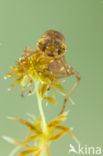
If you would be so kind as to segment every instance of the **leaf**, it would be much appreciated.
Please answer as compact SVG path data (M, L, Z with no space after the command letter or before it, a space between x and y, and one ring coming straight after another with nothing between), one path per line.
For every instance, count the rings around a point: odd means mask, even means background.
M42 123L42 119L40 117L40 120L35 121L35 125L34 126L38 128L39 127L40 127Z
M53 78L52 79L53 76L47 72L44 72L41 76L40 74L40 79L45 83L49 85L50 83L51 85L51 81Z
M23 72L23 70L19 67L12 66L11 68L11 72L15 72L20 73L18 72Z
M8 155L10 156L14 156L15 153L22 148L20 144L19 146L18 146L12 150L12 152Z
M36 156L40 156L41 155L41 151L39 151L34 155Z
M38 134L31 136L21 143L25 144L28 143L37 139L38 136L39 138L39 134Z
M33 153L37 151L38 149L39 148L35 149L36 148L27 150L21 152L18 156L25 156L25 155Z
M58 83L54 83L53 85L64 93L66 94L66 90L59 84Z
M17 79L12 83L8 89L10 90L12 88L18 84L22 81L23 77L21 75L21 77Z
M66 133L67 133L71 136L72 136L75 141L79 144L79 142L75 135L73 133L71 129L64 126L58 125L54 128L64 131Z
M14 120L22 124L27 126L28 127L32 130L38 133L40 133L40 131L33 125L29 122L25 120L19 118L9 117L9 119Z
M48 86L48 85L44 83L40 89L39 92L41 97L43 98L47 90Z
M68 114L64 113L62 114L53 120L48 124L48 127L54 127L58 124L66 120L66 115Z
M7 78L14 78L19 76L23 76L23 73L13 73L15 72L11 73L13 72L9 72L4 76Z
M49 138L50 141L54 141L58 139L64 134L65 134L65 131L62 131L57 134Z
M30 146L26 144L27 145L23 144L18 145L16 148L13 149L9 156L14 156L15 153L19 150L24 147L29 148L30 148Z
M3 136L2 138L8 142L14 144L20 144L21 142L11 138L7 136Z
M57 103L56 102L56 100L52 97L44 97L45 100L53 104Z

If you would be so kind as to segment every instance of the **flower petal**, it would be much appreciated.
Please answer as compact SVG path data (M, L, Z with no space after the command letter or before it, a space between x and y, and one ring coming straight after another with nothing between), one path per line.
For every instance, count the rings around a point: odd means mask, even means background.
M64 126L58 125L54 128L64 131L64 133L68 133L71 137L72 136L75 141L79 144L79 142L75 135L73 133L71 129Z
M53 104L57 103L56 102L56 100L52 97L47 96L49 97L44 97L45 100Z
M20 84L21 80L22 82L23 77L21 75L21 77L17 79L10 85L9 90L18 84Z
M13 117L9 117L9 119L14 120L21 123L21 124L25 125L31 129L32 130L36 132L37 133L41 133L36 127L29 122L25 120L18 118Z
M47 90L48 86L45 82L39 90L39 93L41 97L45 97L44 96Z
M31 148L33 149L29 149L21 152L18 156L24 156L35 152L38 151L38 148Z
M41 151L39 151L34 155L36 156L40 156L41 155Z
M54 83L53 85L60 90L65 94L66 94L66 90L62 87L63 86L57 83Z
M12 150L12 152L8 155L10 156L14 156L17 151L22 147L20 145L18 146Z
M65 131L62 131L57 134L49 138L49 141L54 141L58 139L64 134L65 134Z
M60 115L49 123L48 126L49 127L55 126L54 127L58 124L64 121L65 119L66 121L66 117L67 113L64 113Z

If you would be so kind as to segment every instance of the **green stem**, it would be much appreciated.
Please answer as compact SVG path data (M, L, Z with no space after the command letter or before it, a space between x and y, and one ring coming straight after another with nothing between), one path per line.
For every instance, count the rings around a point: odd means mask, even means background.
M38 103L40 114L42 118L42 122L43 120L42 125L43 132L46 132L47 130L45 117L44 112L42 106L42 99L39 94L38 91L39 86L39 82L34 83L36 84L36 91L37 95Z

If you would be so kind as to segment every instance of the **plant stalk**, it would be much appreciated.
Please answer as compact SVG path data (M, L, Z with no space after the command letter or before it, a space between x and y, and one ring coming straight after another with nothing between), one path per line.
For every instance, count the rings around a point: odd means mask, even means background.
M40 96L38 91L39 85L40 82L36 82L35 85L36 83L36 92L37 96L38 104L39 109L42 120L42 129L44 133L47 132L46 120L45 117L42 105L42 98Z

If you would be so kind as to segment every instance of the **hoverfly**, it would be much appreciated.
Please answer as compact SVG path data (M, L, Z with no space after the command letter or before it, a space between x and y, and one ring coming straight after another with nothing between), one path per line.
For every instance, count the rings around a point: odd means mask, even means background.
M71 95L79 83L81 78L80 79L80 75L68 64L67 65L64 59L64 55L66 54L67 50L67 48L65 44L65 40L63 35L59 32L55 30L49 30L45 32L37 43L37 48L38 49L34 50L31 48L27 48L29 47L24 48L23 55L22 53L21 59L20 61L22 62L24 60L28 57L32 56L36 53L42 52L43 53L50 57L50 58L54 60L53 63L49 64L48 67L48 71L52 72L52 74L56 74L57 78L57 79L64 78L74 75L75 76L77 80L74 84L72 88L69 92L69 93L65 95L64 102L62 109L60 113L60 114L63 113L66 105L66 103L68 99Z

